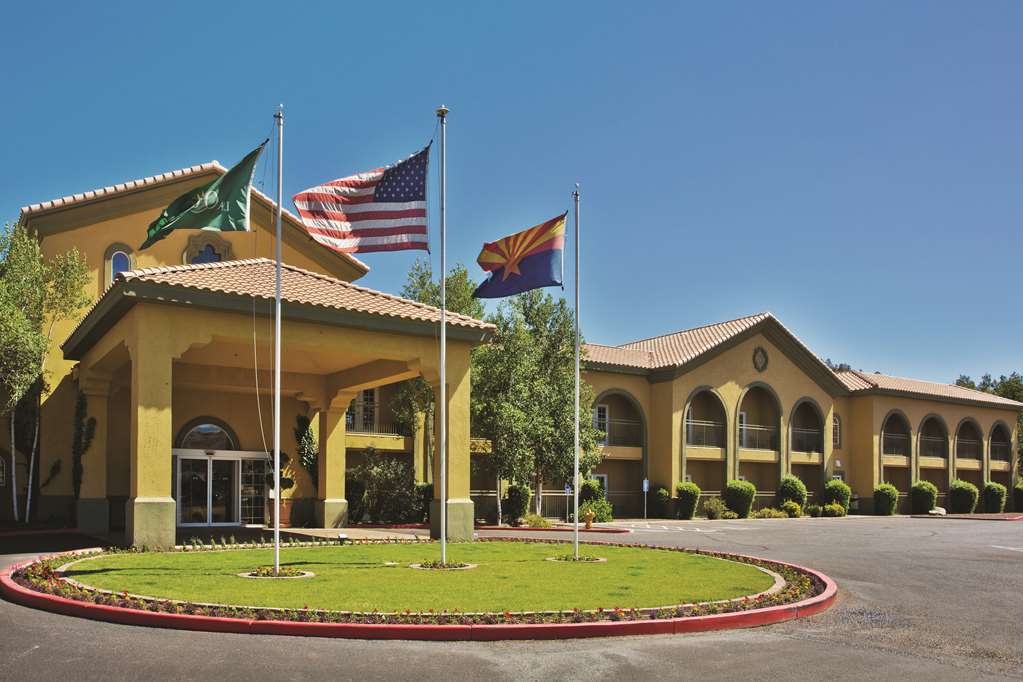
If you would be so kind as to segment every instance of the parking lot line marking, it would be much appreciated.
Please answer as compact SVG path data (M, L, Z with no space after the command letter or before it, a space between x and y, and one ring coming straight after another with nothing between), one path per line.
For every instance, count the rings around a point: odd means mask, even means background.
M1019 552L1023 552L1023 547L1011 547L995 545L992 545L993 548L1001 549L1011 551Z

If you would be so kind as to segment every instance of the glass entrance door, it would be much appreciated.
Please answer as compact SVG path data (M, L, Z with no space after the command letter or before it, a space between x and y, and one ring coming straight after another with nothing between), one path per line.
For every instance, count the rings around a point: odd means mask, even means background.
M233 524L238 522L238 494L239 490L238 469L239 460L226 460L210 459L211 475L211 497L210 524Z
M178 497L179 521L182 525L199 524L208 524L208 459L179 458L179 472L178 479L180 488Z
M176 454L176 495L179 525L186 526L221 525L239 525L242 521L242 508L246 502L243 492L247 491L249 506L262 505L263 488L257 484L254 468L250 465L245 468L249 475L243 477L243 464L249 465L251 460L214 453L208 455L188 454L179 449ZM257 515L255 510L249 510L247 517L253 517ZM257 523L263 519L260 511L259 520L253 519ZM243 490L243 478L247 484Z

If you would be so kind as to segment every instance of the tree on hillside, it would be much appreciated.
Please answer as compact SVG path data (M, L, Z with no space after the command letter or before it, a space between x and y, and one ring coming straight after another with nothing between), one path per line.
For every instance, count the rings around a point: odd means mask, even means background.
M29 419L33 434L28 453L28 474L25 522L31 519L32 494L39 440L39 417L42 395L47 389L43 367L56 325L63 321L75 318L90 301L84 290L89 274L83 258L75 248L48 260L44 259L37 237L21 225L8 225L0 243L0 314L15 321L5 320L0 334L4 334L2 349L5 372L2 380L8 405L16 405L35 386ZM11 407L11 453L13 474L15 455L14 419L17 411ZM16 520L18 518L16 485L11 487ZM33 378L27 385L23 382L29 375ZM7 377L9 371L15 378Z
M571 480L574 460L574 344L575 335L573 314L563 298L555 300L552 296L540 290L532 290L511 298L508 311L520 316L531 339L532 364L535 369L528 385L529 398L525 406L528 411L528 438L533 464L533 482L536 492L536 512L540 513L544 480ZM599 431L593 426L591 412L594 399L592 387L583 382L580 388L580 472L586 474L600 462L600 454L597 444Z

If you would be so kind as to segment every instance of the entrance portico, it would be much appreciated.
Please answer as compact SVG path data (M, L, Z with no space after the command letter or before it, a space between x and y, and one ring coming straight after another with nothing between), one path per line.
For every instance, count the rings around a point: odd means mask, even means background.
M209 488L188 498L194 514L182 518L181 465L211 486L215 479L241 481L243 454L264 455L272 433L271 390L273 263L262 259L142 270L120 276L63 345L65 358L78 361L78 384L88 397L88 413L97 420L96 436L83 461L83 481L79 512L83 527L96 531L109 528L109 499L125 496L125 541L131 545L172 546L177 525L205 512L205 522L242 523L237 499L231 513L214 520ZM437 309L298 269L285 267L282 360L282 452L294 454L293 429L297 415L309 417L319 442L317 488L293 458L288 474L297 484L283 495L312 502L316 524L329 528L346 524L348 504L345 495L346 409L360 391L420 376L439 388ZM469 351L488 336L491 326L464 316L448 315L448 526L450 539L471 539L473 514L469 490ZM237 437L233 453L182 447L174 439L189 422L208 416L229 425ZM127 440L115 425L131 426ZM439 478L439 458L434 458L435 480ZM441 503L436 489L434 509Z

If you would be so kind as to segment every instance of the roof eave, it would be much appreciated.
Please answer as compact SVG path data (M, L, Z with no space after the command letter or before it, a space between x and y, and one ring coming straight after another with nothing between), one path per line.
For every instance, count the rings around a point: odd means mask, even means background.
M850 391L852 396L864 396L879 395L901 397L918 400L926 400L954 404L963 404L991 409L999 409L1023 413L1023 403L1008 404L1004 403L946 396L878 387Z

